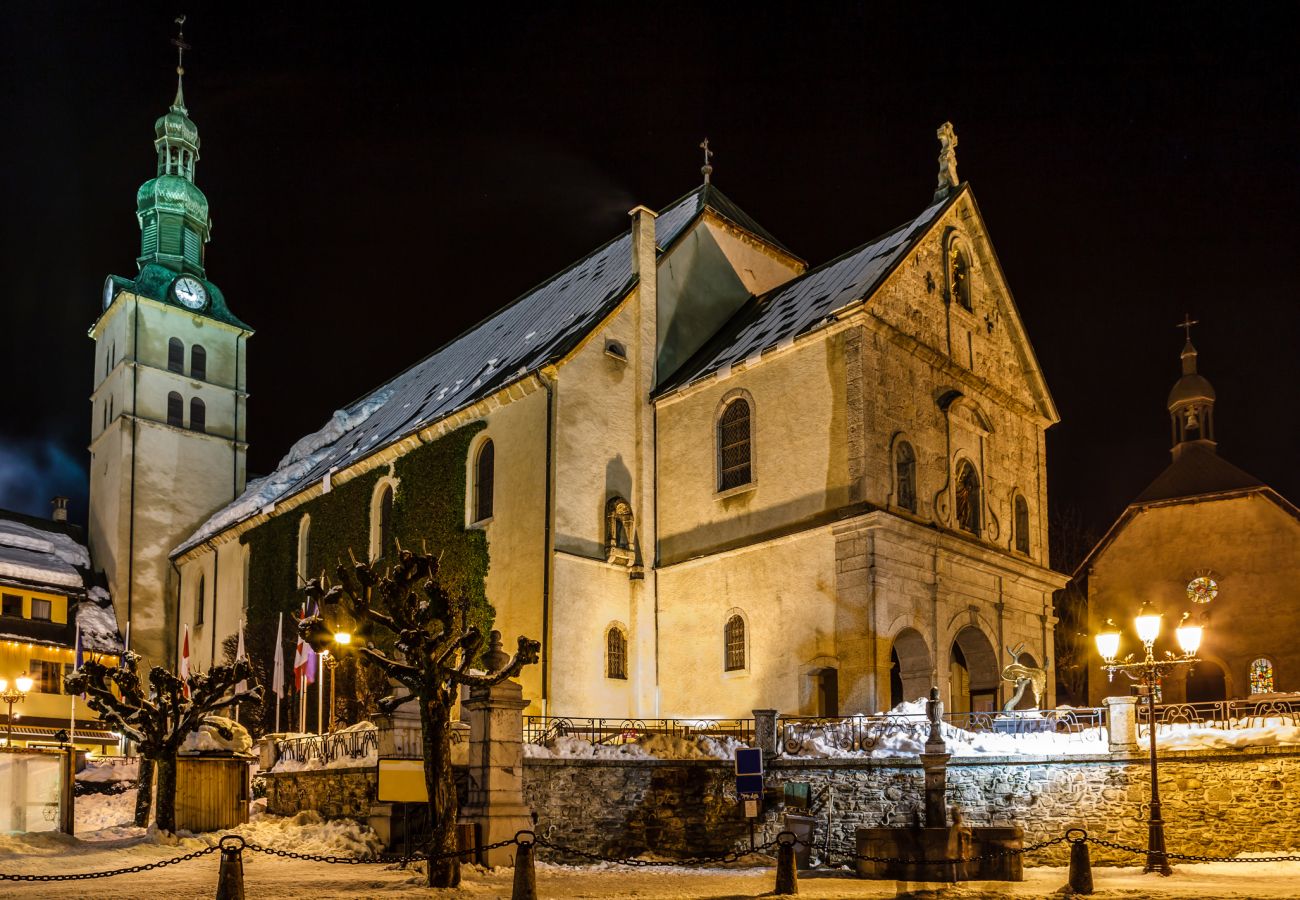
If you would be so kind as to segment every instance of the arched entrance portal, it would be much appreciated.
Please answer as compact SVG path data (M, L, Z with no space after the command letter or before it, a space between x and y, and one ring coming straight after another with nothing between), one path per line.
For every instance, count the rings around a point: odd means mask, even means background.
M1227 696L1225 671L1218 664L1208 661L1203 661L1196 664L1192 673L1187 677L1186 688L1187 702L1195 703L1226 700Z
M895 636L891 652L890 693L890 709L905 701L911 701L927 697L932 683L934 670L929 651L924 639L919 632L911 628L905 628Z
M973 626L967 626L958 633L951 648L950 657L950 695L949 710L954 713L994 711L997 706L997 694L1000 678L997 657L992 645L983 632Z

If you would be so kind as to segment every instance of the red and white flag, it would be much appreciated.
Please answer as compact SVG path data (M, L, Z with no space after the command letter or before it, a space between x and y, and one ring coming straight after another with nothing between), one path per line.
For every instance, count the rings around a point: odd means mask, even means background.
M178 674L183 684L183 693L187 700L190 696L190 689L188 684L188 680L190 672L189 660L190 656L190 637L188 624L184 626L183 641Z
M311 683L310 671L313 653L310 647L303 639L299 630L296 643L293 666L296 690L300 693L305 692L306 685ZM305 604L300 619L306 617Z

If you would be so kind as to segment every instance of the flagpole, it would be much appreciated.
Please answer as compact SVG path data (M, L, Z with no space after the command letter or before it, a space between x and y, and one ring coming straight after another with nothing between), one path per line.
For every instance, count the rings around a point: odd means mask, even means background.
M323 721L323 706L324 686L323 667L321 664L322 654L318 652L316 656L317 664L317 676L316 680L317 690L317 702L318 734L324 734Z
M276 706L274 731L279 732L281 720L281 701L284 690L282 626L283 612L281 611L278 617L276 645L273 672L274 685L273 689L276 696Z

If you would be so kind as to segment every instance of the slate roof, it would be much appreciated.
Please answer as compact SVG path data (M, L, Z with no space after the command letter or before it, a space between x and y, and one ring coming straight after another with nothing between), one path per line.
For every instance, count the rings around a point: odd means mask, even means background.
M668 393L750 359L833 321L833 313L870 295L926 231L966 188L932 204L913 220L758 297L748 300L704 347L660 384L657 395Z
M1211 449L1195 444L1189 444L1182 449L1173 461L1134 501L1136 505L1246 489L1267 487L1262 481L1228 462Z
M345 469L369 455L483 399L503 387L563 357L623 299L637 283L631 269L630 229L528 292L335 415L322 430L299 441L270 476L250 483L240 497L218 512L171 553L175 557L241 521L321 480L328 471ZM661 249L670 246L707 208L779 247L778 242L712 185L703 185L669 205L656 218L656 241Z

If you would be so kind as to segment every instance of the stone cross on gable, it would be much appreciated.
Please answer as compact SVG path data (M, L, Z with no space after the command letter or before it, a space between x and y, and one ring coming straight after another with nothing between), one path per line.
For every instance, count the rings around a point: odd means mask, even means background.
M941 149L938 159L939 164L938 183L935 195L937 199L947 195L951 189L958 187L957 165L955 149L958 144L958 139L951 122L946 122L938 128L936 133L941 145Z
M709 148L709 139L706 137L699 146L703 150L704 158L704 165L700 168L705 184L709 184L713 170L710 160L714 154Z

